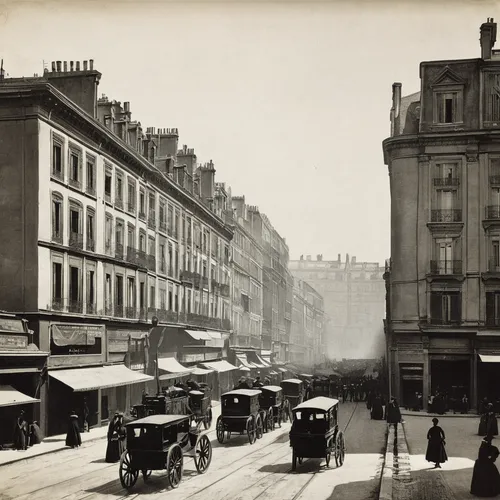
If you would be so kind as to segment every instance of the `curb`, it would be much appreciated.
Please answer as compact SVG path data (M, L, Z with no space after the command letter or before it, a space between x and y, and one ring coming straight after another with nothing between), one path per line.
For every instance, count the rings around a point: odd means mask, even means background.
M436 413L419 412L405 411L401 411L402 416L422 417L429 418L434 417L439 418L479 418L481 415L473 414L446 414L440 415Z
M379 496L379 500L392 500L393 480L394 451L395 437L394 428L392 425L388 427L387 434L386 449L384 457L384 461L381 478Z

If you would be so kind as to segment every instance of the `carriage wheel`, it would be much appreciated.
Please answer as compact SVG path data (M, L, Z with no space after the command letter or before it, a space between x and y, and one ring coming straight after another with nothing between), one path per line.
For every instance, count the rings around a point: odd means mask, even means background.
M331 458L331 453L329 452L327 452L325 458L326 463L326 467L329 467L330 462Z
M131 463L130 456L127 450L122 455L120 459L119 472L120 481L123 487L127 489L132 488L135 484L138 477L139 471L132 468Z
M225 435L224 424L220 415L217 420L216 427L216 431L217 439L220 444L223 444Z
M295 471L297 466L297 458L295 450L293 448L292 457L292 471Z
M343 434L340 431L336 438L335 447L335 459L337 467L338 467L342 466L344 462L345 450L345 446Z
M167 475L170 486L174 489L178 487L182 479L183 473L183 457L182 450L178 444L175 444L169 448L167 456Z
M150 470L142 470L142 473L144 482L146 482L150 477L152 473L152 471Z
M271 432L274 428L274 413L272 408L271 407L268 411L267 415L266 424L267 424L266 429L267 432Z
M204 418L203 422L205 430L207 430L210 428L213 418L212 413L212 409L210 408L208 408L206 417Z
M247 420L247 422L246 429L248 437L249 442L250 444L254 444L256 440L256 433L255 422L253 417L252 417Z
M194 460L196 468L198 473L202 474L206 472L211 462L212 456L212 449L210 441L206 435L202 435L196 444L195 449Z
M256 436L257 439L261 439L263 437L264 429L264 424L261 414L257 415L256 420L255 426Z

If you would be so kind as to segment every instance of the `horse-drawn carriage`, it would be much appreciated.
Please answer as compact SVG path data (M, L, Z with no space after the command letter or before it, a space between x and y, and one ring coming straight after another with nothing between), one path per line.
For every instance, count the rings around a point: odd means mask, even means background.
M136 483L139 473L142 472L144 482L148 480L153 470L166 470L168 483L173 488L177 488L182 479L184 463L184 457L189 456L193 458L198 473L203 474L209 467L212 456L212 449L210 441L205 433L200 432L200 423L193 429L189 416L183 415L152 415L126 424L126 450L121 456L119 468L119 476L122 486L127 489L131 489Z
M228 440L232 434L237 434L242 435L246 432L250 445L263 436L263 428L264 424L260 410L259 397L262 393L261 390L249 389L238 389L226 393L221 396L221 415L218 417L216 425L216 433L218 441L222 444L227 436Z
M259 401L261 412L261 418L264 413L264 428L266 431L270 431L274 429L276 425L281 426L283 407L283 391L280 386L268 385L260 388L261 393L259 396Z
M291 410L296 406L302 402L304 398L304 386L302 381L298 379L287 379L282 381L280 385L283 390L283 413L282 411L283 422L285 422L289 419L292 420L292 415Z
M296 470L297 463L301 465L304 458L324 458L328 468L333 453L338 468L343 464L346 450L344 435L338 425L338 400L324 397L316 397L300 404L293 409L293 421L289 436L292 449L292 470Z
M331 388L331 380L325 377L319 378L314 378L311 383L312 387L312 397L332 397Z

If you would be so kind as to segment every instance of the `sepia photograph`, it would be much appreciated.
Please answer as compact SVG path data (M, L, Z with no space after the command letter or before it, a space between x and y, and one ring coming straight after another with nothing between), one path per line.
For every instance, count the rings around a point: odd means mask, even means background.
M465 500L500 497L498 418L500 414L500 43L497 39L500 0L0 0L0 500Z

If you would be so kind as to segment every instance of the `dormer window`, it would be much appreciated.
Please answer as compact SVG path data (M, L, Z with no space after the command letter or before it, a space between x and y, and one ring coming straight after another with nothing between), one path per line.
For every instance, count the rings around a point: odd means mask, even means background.
M463 123L463 108L464 90L465 82L447 66L443 70L431 86L433 93L433 124L443 126Z

